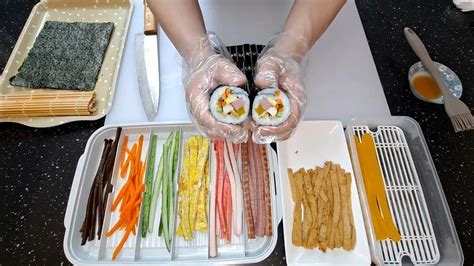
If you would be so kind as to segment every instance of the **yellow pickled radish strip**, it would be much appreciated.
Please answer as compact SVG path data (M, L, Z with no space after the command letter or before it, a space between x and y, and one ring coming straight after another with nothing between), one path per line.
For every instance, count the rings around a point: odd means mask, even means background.
M382 240L389 238L395 241L399 241L401 238L389 209L382 175L376 153L375 143L371 134L369 132L362 135L361 143L356 135L354 136L360 165L361 167L363 179L366 190L369 208L371 216L376 237L377 240Z

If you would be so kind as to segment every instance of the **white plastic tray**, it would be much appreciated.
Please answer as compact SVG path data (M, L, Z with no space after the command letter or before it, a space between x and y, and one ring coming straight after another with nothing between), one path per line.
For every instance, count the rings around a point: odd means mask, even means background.
M410 263L427 264L436 263L440 265L463 265L464 257L454 223L435 167L419 124L410 117L396 116L379 118L356 119L350 122L346 130L346 136L354 166L355 177L359 188L359 194L369 240L373 262L377 265L405 265ZM409 180L411 191L404 191L407 197L411 194L411 198L406 198L411 200L415 198L422 199L413 205L424 205L408 209L425 212L421 215L417 214L418 218L430 224L422 233L413 232L406 229L407 222L403 222L402 216L410 216L410 212L400 212L400 208L389 207L396 213L397 226L401 225L402 242L396 244L389 240L376 241L369 212L355 144L354 135L355 129L370 129L373 135L387 134L387 130L392 131L392 140L378 137L374 138L379 153L383 148L406 156L402 163L395 163L400 167L410 168L415 179ZM402 182L405 175L394 172L390 173L383 170L384 179L395 178ZM397 189L392 190L388 196L390 201L392 197L400 204L413 202L395 198ZM385 154L380 160L383 164L386 159ZM412 226L417 226L416 222L411 221ZM387 179L389 186L391 181ZM412 236L403 238L403 236Z
M324 253L318 249L306 249L302 247L297 247L292 244L291 237L286 237L285 242L286 258L288 265L304 264L311 265L370 265L371 261L370 253L355 180L353 174L351 161L345 139L342 123L339 121L304 121L298 127L294 135L288 140L278 144L279 160L279 166L281 175L281 196L283 200L282 210L284 219L283 220L284 236L291 236L294 203L291 199L291 193L287 173L287 168L298 169L302 167L307 168L313 168L316 166L323 166L325 161L332 161L339 164L347 172L351 173L352 178L351 187L351 200L357 240L354 251L346 251L342 249L329 250Z
M71 263L78 264L96 265L103 264L163 264L202 263L206 264L241 263L251 263L260 262L270 255L276 245L278 236L278 225L281 219L279 188L279 174L277 164L276 154L268 145L270 170L271 177L270 182L272 197L273 231L272 237L259 238L255 240L247 240L245 233L240 243L234 243L230 246L218 246L219 256L215 258L209 258L207 254L203 253L203 248L208 249L203 244L208 242L208 234L203 234L200 239L195 241L195 245L184 243L180 237L175 236L172 245L171 252L167 253L161 238L156 236L159 220L160 208L158 204L153 234L148 234L147 238L142 239L137 229L137 237L129 237L119 256L115 261L111 261L111 255L121 237L119 233L107 239L103 234L114 224L115 214L110 215L109 209L116 193L124 181L114 172L112 179L114 190L109 197L103 232L101 240L90 241L83 246L79 245L81 236L79 231L85 214L85 205L101 154L104 139L108 138L113 139L115 135L116 126L106 126L98 130L89 138L84 154L80 157L72 185L64 222L66 230L64 240L64 252ZM191 124L147 124L124 125L121 138L119 142L119 148L125 135L129 135L129 142L137 139L140 134L144 134L143 159L148 150L148 145L151 133L158 134L157 152L157 161L161 153L162 145L168 133L174 130L183 130L182 141L189 136L197 133ZM118 148L117 159L121 155ZM236 244L241 246L236 248Z

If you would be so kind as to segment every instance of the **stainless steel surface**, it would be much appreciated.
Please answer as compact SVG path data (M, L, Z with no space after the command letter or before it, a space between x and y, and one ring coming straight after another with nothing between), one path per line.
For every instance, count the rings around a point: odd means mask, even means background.
M469 108L461 101L452 95L442 77L435 67L433 62L426 49L426 48L420 39L412 29L406 27L404 30L405 36L412 49L422 62L425 67L434 78L440 88L444 98L444 103L445 109L452 122L455 132L459 132L472 129L474 128L474 119Z
M158 35L145 35L140 33L135 36L135 42L136 64L139 89L141 100L146 114L149 121L153 121L156 115L158 110L160 90L159 71L158 46Z

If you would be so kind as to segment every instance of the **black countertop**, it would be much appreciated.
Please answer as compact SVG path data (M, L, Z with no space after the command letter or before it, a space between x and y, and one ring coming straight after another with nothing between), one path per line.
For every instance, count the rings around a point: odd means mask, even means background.
M455 134L442 106L425 103L412 97L406 78L409 66L417 60L404 39L402 31L403 27L410 26L420 35L434 59L447 65L457 73L463 83L464 92L462 98L469 107L474 108L474 13L460 13L449 0L430 1L426 0L398 1L369 0L358 0L357 4L367 37L392 115L405 115L413 117L420 123L436 166L462 245L466 265L474 265L474 214L474 131ZM37 264L53 265L68 262L63 251L64 224L63 220L76 163L83 151L88 138L97 129L103 125L104 119L93 122L76 122L49 129L34 129L19 125L6 123L0 124L0 182L2 189L0 196L0 209L3 216L0 220L0 265ZM19 0L0 2L0 66L2 71L32 7L38 1L32 0ZM274 252L265 262L269 264L284 264L284 248L281 236ZM279 234L283 234L280 225Z

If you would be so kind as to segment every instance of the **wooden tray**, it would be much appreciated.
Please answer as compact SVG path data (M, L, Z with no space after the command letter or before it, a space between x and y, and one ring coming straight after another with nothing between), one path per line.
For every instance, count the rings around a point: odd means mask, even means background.
M133 8L133 0L41 0L33 9L24 27L0 78L0 95L22 93L33 93L51 91L59 93L69 91L45 89L34 89L23 87L17 87L9 85L9 79L18 72L18 70L25 59L44 23L48 20L70 22L114 22L115 25L94 90L97 96L96 111L90 116L70 116L22 118L17 117L13 118L0 119L0 122L14 122L33 127L51 127L74 121L89 120L98 120L108 113L112 105L123 50Z

